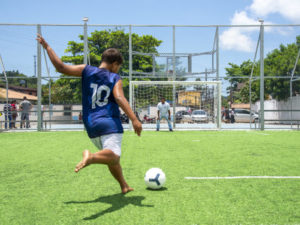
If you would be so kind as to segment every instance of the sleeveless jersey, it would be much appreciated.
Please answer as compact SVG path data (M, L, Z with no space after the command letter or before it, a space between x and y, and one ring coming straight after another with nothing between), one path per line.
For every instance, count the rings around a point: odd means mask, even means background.
M82 73L82 98L83 114L82 118L89 137L93 138L108 134L115 133L123 133L123 129L120 117L120 113L118 104L117 104L113 95L113 89L116 83L120 80L120 76L105 69L87 65L84 69Z

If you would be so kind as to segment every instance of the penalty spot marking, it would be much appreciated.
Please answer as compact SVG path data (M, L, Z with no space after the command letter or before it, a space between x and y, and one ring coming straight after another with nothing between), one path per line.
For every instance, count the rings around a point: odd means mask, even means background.
M228 179L300 179L300 176L235 176L231 177L185 177L185 179L192 180L211 180Z

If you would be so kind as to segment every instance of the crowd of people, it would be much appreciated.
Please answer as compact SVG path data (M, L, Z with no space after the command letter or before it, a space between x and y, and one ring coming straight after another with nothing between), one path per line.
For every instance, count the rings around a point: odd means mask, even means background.
M27 100L26 96L24 96L22 101L19 103L19 107L18 109L16 100L12 100L11 102L7 104L8 103L5 104L3 109L5 120L5 129L16 129L16 122L19 115L20 117L20 128L30 128L29 114L31 109L32 109L32 104Z

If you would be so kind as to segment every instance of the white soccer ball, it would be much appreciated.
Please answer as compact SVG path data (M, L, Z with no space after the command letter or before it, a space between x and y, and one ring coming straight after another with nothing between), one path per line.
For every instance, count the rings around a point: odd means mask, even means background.
M150 168L146 173L144 178L146 186L151 189L158 189L162 188L166 180L166 178L165 174L161 169L157 168Z

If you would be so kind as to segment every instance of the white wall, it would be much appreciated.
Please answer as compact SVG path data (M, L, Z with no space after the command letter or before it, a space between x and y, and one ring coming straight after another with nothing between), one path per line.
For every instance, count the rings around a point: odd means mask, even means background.
M264 101L264 109L267 110L289 110L291 109L296 110L300 110L300 96L293 96L291 100L290 98L286 101L268 100ZM265 119L268 120L291 120L289 119L296 120L300 120L300 111L298 112L287 112L265 112ZM252 106L252 110L256 111L257 113L260 109L260 102L258 101L253 105Z

